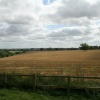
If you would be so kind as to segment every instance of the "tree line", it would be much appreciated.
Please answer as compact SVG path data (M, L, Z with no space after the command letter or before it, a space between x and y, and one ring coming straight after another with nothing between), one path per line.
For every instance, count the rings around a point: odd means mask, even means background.
M93 50L100 49L100 46L93 46L87 44L87 43L84 43L80 44L80 48L79 46L80 50Z
M93 46L87 44L87 43L83 43L79 45L81 46L78 48L72 48L74 47L68 48L50 48L52 47L46 48L30 48L16 49L0 49L0 58L5 57L13 56L14 55L28 52L35 51L52 51L65 50L95 50L100 49L100 46Z

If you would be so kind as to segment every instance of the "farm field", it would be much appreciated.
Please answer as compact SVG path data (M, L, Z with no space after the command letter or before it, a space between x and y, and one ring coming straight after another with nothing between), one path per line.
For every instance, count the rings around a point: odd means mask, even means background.
M100 78L100 50L90 50L86 51L78 50L68 50L64 51L40 51L28 53L14 56L3 58L0 59L0 73L18 73L31 74L36 73L34 74L49 75L63 75L80 76L99 76Z

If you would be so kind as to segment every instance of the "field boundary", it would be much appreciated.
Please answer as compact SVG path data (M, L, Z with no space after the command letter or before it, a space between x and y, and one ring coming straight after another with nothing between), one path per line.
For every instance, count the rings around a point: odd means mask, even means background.
M87 90L87 89L90 90L99 90L100 92L100 85L97 87L79 87L75 86L77 87L72 87L71 84L71 80L74 79L84 79L82 80L87 79L99 80L98 81L99 83L97 84L100 84L100 77L88 77L74 76L49 76L35 75L36 74L31 75L19 74L0 74L0 79L1 77L5 80L3 80L4 85L3 83L4 88L6 88L6 84L8 80L8 77L14 77L18 76L27 77L27 76L32 78L33 82L32 80L32 87L33 91L36 91L37 88L42 88L40 87L44 88L48 88L46 87L53 88L51 87L58 88L62 88L66 89L68 94L70 94L70 91L71 89L82 90L82 89ZM50 85L44 85L46 84L42 85L37 85L37 78L66 78L67 80L66 86L62 86Z

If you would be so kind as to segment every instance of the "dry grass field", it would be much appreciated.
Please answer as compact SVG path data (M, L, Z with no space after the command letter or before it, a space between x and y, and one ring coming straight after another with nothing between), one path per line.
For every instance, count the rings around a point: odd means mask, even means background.
M84 76L100 76L100 50L90 50L86 51L74 50L68 50L64 51L40 51L28 53L14 56L3 58L0 59L0 73L22 73L29 74L27 73L33 74L33 73L45 75L61 75Z

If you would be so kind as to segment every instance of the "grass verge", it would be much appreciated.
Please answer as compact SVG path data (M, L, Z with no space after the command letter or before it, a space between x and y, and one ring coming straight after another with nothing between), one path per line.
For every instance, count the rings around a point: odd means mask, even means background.
M37 91L35 93L31 91L27 91L12 89L13 90L5 89L0 89L0 100L81 100L79 99L84 100L100 100L100 94L96 95L97 96L93 95L95 96L91 95L85 95L74 93L73 93L69 96L68 96L62 92L52 91L52 94L51 92Z

